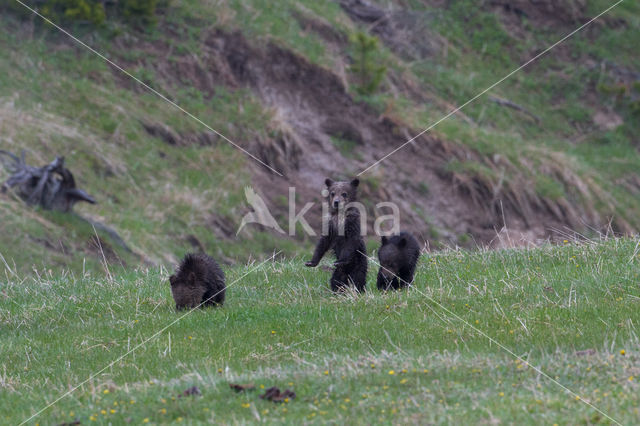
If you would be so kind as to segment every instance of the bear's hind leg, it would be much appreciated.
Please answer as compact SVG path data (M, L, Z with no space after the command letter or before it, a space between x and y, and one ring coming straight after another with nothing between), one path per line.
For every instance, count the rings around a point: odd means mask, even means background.
M358 292L364 292L366 287L367 265L366 258L363 258L363 262L358 262L349 272L350 281L354 285Z
M205 306L222 306L224 302L225 298L225 292L226 288L224 282L218 282L214 287L207 290L203 297L203 301Z
M343 268L337 267L334 271L330 281L331 286L331 290L335 292L343 291L349 284L349 276L345 272Z

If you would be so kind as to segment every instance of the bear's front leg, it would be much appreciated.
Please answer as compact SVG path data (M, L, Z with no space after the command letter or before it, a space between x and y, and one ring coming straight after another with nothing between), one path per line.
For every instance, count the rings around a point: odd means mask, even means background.
M310 267L316 267L324 255L330 247L331 243L331 239L327 236L322 236L318 242L311 260L305 263L305 266Z
M388 279L383 272L382 268L380 268L378 273L377 280L377 288L382 291L387 291L391 289L396 289L397 285L397 278L393 277L392 279Z
M398 288L402 288L407 287L411 285L413 281L414 272L415 268L411 269L402 269L398 274Z

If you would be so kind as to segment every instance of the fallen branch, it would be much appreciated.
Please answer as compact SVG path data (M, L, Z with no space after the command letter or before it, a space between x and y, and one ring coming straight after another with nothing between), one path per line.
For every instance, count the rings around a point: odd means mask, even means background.
M495 96L489 96L489 100L501 106L508 107L523 113L531 117L538 123L541 121L541 118L524 107L511 101L507 99Z

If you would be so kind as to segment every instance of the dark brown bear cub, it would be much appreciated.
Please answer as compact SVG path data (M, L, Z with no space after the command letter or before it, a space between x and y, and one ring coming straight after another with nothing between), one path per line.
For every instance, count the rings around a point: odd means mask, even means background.
M225 297L225 278L224 273L215 260L206 254L187 254L181 263L175 274L170 276L171 291L178 310L188 308L195 308L201 305L210 306L219 306L223 305Z
M382 245L378 252L378 256L381 266L377 278L377 288L380 290L396 290L408 286L413 280L417 262L420 255L420 248L417 242L413 236L405 232L401 232L400 234L389 237L383 236L381 240Z
M344 290L347 286L352 285L360 292L364 291L366 284L367 261L365 244L361 234L360 214L358 209L347 204L357 201L357 188L359 184L359 180L335 182L326 178L325 183L327 187L330 216L328 220L328 227L323 225L323 233L317 245L311 260L304 264L309 267L316 267L324 255L328 250L332 249L336 257L335 268L330 282L332 291Z

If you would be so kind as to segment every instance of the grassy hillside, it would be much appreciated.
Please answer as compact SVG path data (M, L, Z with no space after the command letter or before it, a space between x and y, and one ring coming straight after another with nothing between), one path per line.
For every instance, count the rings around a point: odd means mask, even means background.
M159 123L170 125L188 137L201 138L205 130L150 93L119 88L114 77L101 61L68 45L55 34L45 33L46 41L40 39L22 40L19 23L8 20L7 25L16 31L3 32L1 43L12 48L2 50L0 92L3 99L1 128L2 136L1 148L16 152L26 148L28 164L39 165L51 161L55 155L65 155L68 167L76 174L79 186L94 194L100 202L97 206L79 206L75 209L81 214L115 227L134 252L133 256L113 247L126 262L176 263L176 253L198 248L189 243L187 236L191 235L221 259L232 259L240 253L247 259L248 245L224 244L225 233L216 235L212 230L235 233L237 210L243 200L242 189L250 180L243 167L245 159L231 147L209 135L204 147L197 141L184 146L172 146L146 132L142 123ZM41 211L31 212L15 200L4 196L0 201L3 222L14 225L18 233L3 234L3 255L17 264L19 268L29 270L32 265L61 265L74 267L87 253L82 249L88 235L77 236L80 219ZM249 94L240 92L222 94L206 104L193 91L184 94L181 104L195 114L208 116L207 121L222 132L235 128L248 132L263 125L263 113ZM257 254L272 250L276 243L259 237L250 243ZM59 240L73 247L63 259L57 249ZM50 243L52 250L32 242L28 236L35 235ZM52 38L64 43L61 49L51 52Z
M99 236L114 254L109 260L113 265L174 264L184 251L205 249L225 262L238 262L279 249L292 255L309 246L310 239L288 240L254 226L234 236L245 207L243 188L251 184L265 195L283 225L286 221L286 185L301 185L299 203L315 200L324 175L355 174L397 144L431 124L610 5L604 0L577 1L538 6L524 0L509 9L500 2L372 2L388 14L383 28L353 18L346 2L281 1L275 5L261 0L207 2L194 0L170 3L158 10L156 25L144 27L115 22L100 30L85 24L64 23L70 31L216 129L274 166L285 169L298 160L305 162L300 170L287 169L286 178L265 177L264 170L230 145L38 19L23 19L3 12L0 57L0 149L27 150L27 162L38 166L64 154L81 187L98 198L98 206L78 206L79 214L114 228L132 250L126 251L98 229ZM510 227L534 238L547 238L567 228L590 234L610 224L616 232L635 232L640 225L638 133L639 59L635 53L640 25L640 5L629 0L433 130L428 139L364 175L366 201L402 200L403 225L435 246L473 246L491 241L506 219ZM309 120L295 116L297 106L269 98L283 87L248 83L212 52L211 34L242 34L226 41L240 49L245 39L256 57L271 44L308 62L301 65L345 84L355 119L348 125L369 131L371 140L353 141L352 130L304 133ZM22 272L55 268L79 271L88 263L98 269L102 258L92 247L93 230L82 219L28 209L11 197L1 196L0 218L10 231L0 234L1 255ZM363 29L381 40L374 59L389 69L376 94L357 95L349 68L354 54L349 38ZM329 104L314 115L331 123L342 115ZM173 140L153 135L144 128L169 129ZM381 122L395 125L391 134L378 137ZM446 147L443 155L435 155L432 140ZM307 153L318 141L328 141L319 152ZM408 158L414 161L408 174L399 173ZM521 111L496 103L496 99L519 105Z
M610 420L582 402L586 400L623 425L640 422L638 392L640 343L638 339L638 242L629 238L599 242L567 243L562 247L484 252L449 251L421 258L414 289L388 294L372 290L360 297L331 294L328 289L328 273L301 267L301 259L251 264L227 269L229 290L224 308L175 313L164 268L122 273L27 276L10 274L0 296L0 360L0 421L15 425L97 372L90 380L29 423L54 424L76 420L85 423L251 423L259 421L283 423L435 423L612 424ZM257 397L269 386L294 389L297 397L278 405ZM256 390L237 394L228 384L256 384ZM190 386L197 386L203 395L177 397ZM374 283L376 265L372 264L368 284Z

